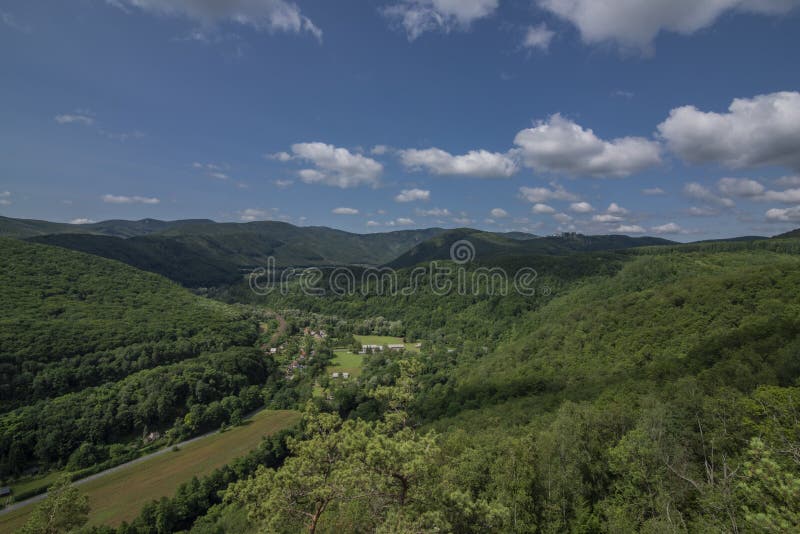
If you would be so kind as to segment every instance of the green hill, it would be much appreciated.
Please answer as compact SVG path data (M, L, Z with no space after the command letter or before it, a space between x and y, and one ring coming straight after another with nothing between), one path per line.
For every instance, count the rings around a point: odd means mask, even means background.
M474 250L474 261L489 263L495 263L503 257L533 255L564 255L579 252L585 252L619 250L636 247L675 244L667 239L648 237L632 237L620 235L596 236L586 236L578 234L566 234L561 236L533 237L520 240L518 236L510 237L506 234L497 234L470 229L457 229L444 232L418 245L389 263L390 267L399 268L408 267L425 262L451 259L451 249L457 241L467 240Z

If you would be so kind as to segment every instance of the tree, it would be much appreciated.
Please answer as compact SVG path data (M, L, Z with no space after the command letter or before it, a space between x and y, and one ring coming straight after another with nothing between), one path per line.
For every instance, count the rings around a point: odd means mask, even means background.
M69 475L63 475L54 485L50 487L46 498L34 511L22 529L22 534L58 534L70 532L87 524L89 509L88 497L84 495L75 487L71 483Z

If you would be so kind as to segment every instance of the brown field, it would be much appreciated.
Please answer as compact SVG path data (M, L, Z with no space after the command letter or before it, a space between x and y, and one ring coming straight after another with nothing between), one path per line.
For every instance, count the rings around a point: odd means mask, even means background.
M136 517L145 503L163 496L172 496L179 485L195 476L203 476L239 457L244 455L257 446L263 437L293 425L299 421L300 414L294 411L276 410L263 410L240 426L188 444L176 452L168 452L134 465L124 467L107 475L78 486L82 492L88 495L91 508L89 525L107 524L115 527L123 521L129 521ZM0 516L0 534L13 533L22 526L36 503Z

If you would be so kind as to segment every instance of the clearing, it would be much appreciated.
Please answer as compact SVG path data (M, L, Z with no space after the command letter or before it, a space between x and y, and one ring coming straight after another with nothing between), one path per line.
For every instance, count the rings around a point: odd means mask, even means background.
M89 524L117 526L123 521L132 521L146 503L164 496L172 496L179 485L195 476L201 477L237 458L245 455L259 444L263 437L292 426L299 421L301 415L297 411L281 410L263 410L241 425L190 443L175 452L170 451L139 463L110 470L107 475L76 483L82 492L88 495L91 508ZM12 533L20 529L37 502L0 516L0 534Z

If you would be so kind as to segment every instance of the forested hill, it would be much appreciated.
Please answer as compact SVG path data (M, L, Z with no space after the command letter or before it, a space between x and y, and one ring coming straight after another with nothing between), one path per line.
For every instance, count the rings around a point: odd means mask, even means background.
M481 262L496 262L504 257L532 255L564 255L579 252L605 251L626 249L636 247L675 244L675 242L660 238L648 237L631 237L623 235L608 235L588 236L577 234L566 234L559 236L538 237L532 236L522 240L518 235L499 234L464 228L444 232L416 246L388 264L392 267L399 268L408 267L425 262L451 259L451 249L456 242L463 240L468 241L474 249L474 260Z
M251 384L263 384L269 372L268 364L253 346L257 335L257 323L233 307L195 296L173 282L114 261L59 248L0 238L0 414L0 468L0 474L24 469L33 462L43 465L66 461L79 445L87 441L102 457L102 446L140 434L146 428L166 428L192 405L238 395Z

